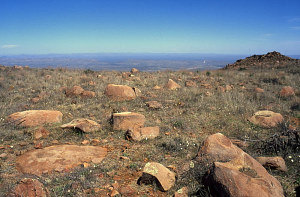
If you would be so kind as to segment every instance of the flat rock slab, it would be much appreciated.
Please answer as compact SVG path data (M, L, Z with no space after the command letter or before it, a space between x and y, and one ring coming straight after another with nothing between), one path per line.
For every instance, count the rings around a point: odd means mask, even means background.
M66 145L56 145L41 149L33 150L29 151L18 157L16 161L17 170L23 173L34 174L39 176L44 173L50 173L54 171L60 172L67 171L74 168L79 165L85 163L92 162L96 164L101 162L105 158L107 154L107 149L105 148L94 146L88 146Z
M46 110L30 110L26 111L18 112L12 114L8 116L7 121L8 121L14 124L26 127L32 127L46 124L53 123L60 123L62 120L63 115L60 111Z

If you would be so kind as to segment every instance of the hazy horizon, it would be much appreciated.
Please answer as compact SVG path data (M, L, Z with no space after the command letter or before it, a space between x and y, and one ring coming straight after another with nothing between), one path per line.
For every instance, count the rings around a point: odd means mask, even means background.
M222 55L210 54L170 53L109 53L85 54L79 53L81 54L58 54L36 55L24 55L0 56L0 63L7 66L20 65L28 65L34 68L54 68L59 67L74 68L98 70L120 70L125 71L130 69L133 67L137 68L142 71L173 70L187 69L206 70L217 69L223 67L227 64L232 63L238 59L246 57L242 55Z
M173 70L189 69L198 70L209 70L218 69L235 62L236 60L245 58L248 55L235 55L213 54L179 53L105 53L100 53L94 54L81 53L79 54L55 54L33 55L22 55L0 56L0 63L7 66L20 65L28 65L34 68L55 68L60 67L99 70L118 70L125 71L135 67L142 71ZM300 58L300 56L290 56L296 58Z

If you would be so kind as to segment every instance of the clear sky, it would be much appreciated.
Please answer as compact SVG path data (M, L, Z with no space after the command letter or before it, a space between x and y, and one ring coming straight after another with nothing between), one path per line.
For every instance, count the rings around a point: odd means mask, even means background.
M209 53L232 54L260 54L275 50L285 54L300 55L300 0L170 0L0 0L0 55L15 54L79 53L124 52L143 53L147 52L158 53Z

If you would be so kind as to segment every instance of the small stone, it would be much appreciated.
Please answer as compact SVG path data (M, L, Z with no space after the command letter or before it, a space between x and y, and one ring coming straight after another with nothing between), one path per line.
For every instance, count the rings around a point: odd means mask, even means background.
M205 94L207 96L212 96L214 94L208 91L206 91Z
M134 68L132 68L131 71L131 73L135 74L133 73L138 73L140 71L138 69Z
M262 165L267 168L270 168L285 172L287 172L287 168L284 160L282 157L257 157L256 160Z
M196 82L192 81L186 81L185 84L186 87L196 87L197 86Z
M265 110L261 111L258 111L248 120L252 123L256 125L257 125L268 128L275 127L280 123L283 122L283 117L280 113L276 113L271 111Z
M110 195L112 197L114 197L120 194L119 193L117 190L113 189Z
M174 197L188 197L188 188L186 187L184 187L180 189L175 192Z
M84 162L83 165L84 168L88 168L90 165L89 163Z
M285 98L293 96L295 96L295 92L293 88L289 86L284 86L280 91L279 93L280 97L285 97Z
M125 186L121 188L120 188L119 192L124 196L133 196L138 192L130 186Z
M7 154L6 153L2 153L1 155L0 153L0 158L2 158L2 159L7 157Z
M59 141L58 140L54 140L53 139L52 144L59 144Z
M35 149L39 149L43 148L43 141L36 143L34 147Z
M95 86L96 84L97 83L93 81L89 81L88 84L91 86Z
M71 97L80 95L84 90L82 87L78 86L73 86L72 88L68 89L67 88L65 93L67 97Z
M87 98L91 98L96 97L96 93L92 91L85 90L79 95L82 97Z
M126 134L128 138L133 140L136 141L140 141L144 139L153 139L159 136L159 127L155 126L157 127L148 127L138 128L130 129Z
M49 136L50 132L43 127L38 128L40 129L35 130L34 135L34 139L37 140L43 138L47 138L45 137Z
M228 92L226 91L230 91L234 88L233 87L232 85L225 85L225 91Z
M175 90L181 88L181 86L171 79L169 79L167 85L166 83L165 88L171 90Z
M171 171L160 163L152 162L147 162L143 170L143 173L138 182L140 183L149 184L154 182L154 178L159 181L160 185L159 186L162 191L168 191L175 183L175 173Z
M156 101L148 101L150 102L146 102L147 107L151 108L152 109L158 109L162 108L162 104Z
M105 90L105 94L111 99L116 101L131 100L135 99L136 98L136 94L133 88L130 87L125 85L122 85L108 84Z
M81 143L81 144L86 145L90 143L89 140L83 140Z
M28 143L26 142L20 142L19 145L23 147L24 146L28 145Z
M264 93L264 90L260 88L255 88L255 92L258 93Z
M157 85L152 88L155 90L160 90L161 88L161 87Z
M115 183L112 184L113 188L116 190L118 190L119 186L118 182L116 180Z
M142 94L141 90L135 87L133 89L136 95L136 97L141 97L142 95Z
M101 125L96 122L95 121L84 118L77 118L79 119L75 119L68 123L61 126L61 128L66 129L66 128L75 129L75 128L79 129L84 132L87 133L93 132L97 131L101 129Z
M249 145L246 141L242 141L237 139L231 139L231 142L235 145L241 148L246 147L250 146Z
M48 191L44 188L43 184L38 181L39 180L29 178L25 178L20 181L20 183L15 187L14 191L8 196L25 197L45 197L49 196L49 195Z
M96 139L92 139L91 144L91 145L95 145L93 146L98 145L101 143L100 140Z

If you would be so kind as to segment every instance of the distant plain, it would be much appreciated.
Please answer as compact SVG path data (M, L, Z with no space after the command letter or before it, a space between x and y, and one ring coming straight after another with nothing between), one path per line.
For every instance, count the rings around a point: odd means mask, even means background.
M236 61L238 59L244 58L248 55L231 55L209 54L183 53L110 53L88 54L81 53L79 54L58 54L36 55L16 55L0 56L0 60L1 64L9 66L18 65L29 65L33 68L55 68L60 67L89 69L97 71L104 70L111 70L126 71L133 67L135 67L142 71L174 70L180 70L184 69L193 70L212 70L221 68Z

